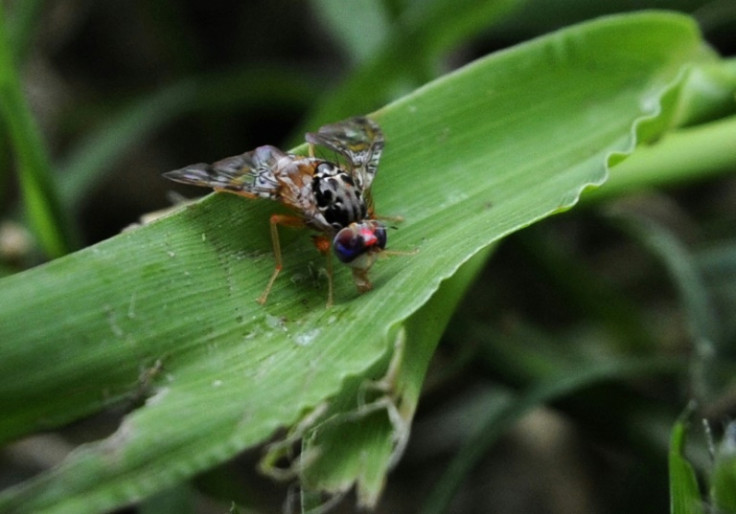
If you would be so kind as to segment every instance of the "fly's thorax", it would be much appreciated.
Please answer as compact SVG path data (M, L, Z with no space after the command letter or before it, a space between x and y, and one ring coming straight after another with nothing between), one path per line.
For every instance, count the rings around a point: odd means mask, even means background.
M383 224L375 220L364 220L358 223L353 223L337 232L333 240L333 250L340 261L353 268L367 271L374 263L378 254L385 249L387 238L386 229Z
M367 209L362 188L347 171L335 164L327 161L321 161L316 168L312 180L312 190L318 211L324 218L327 224L335 230L339 230L353 223L363 221L367 215Z

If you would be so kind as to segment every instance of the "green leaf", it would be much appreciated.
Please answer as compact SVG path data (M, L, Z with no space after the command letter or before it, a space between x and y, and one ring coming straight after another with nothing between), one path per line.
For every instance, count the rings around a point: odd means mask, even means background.
M418 404L421 385L435 347L457 303L488 257L490 248L480 252L462 266L451 279L443 282L439 290L422 308L409 318L394 340L393 354L387 371L380 380L353 380L345 386L336 400L332 401L324 421L309 429L304 439L302 462L306 462L298 475L306 496L313 491L327 491L332 494L345 494L355 481L359 506L373 508L378 500L388 471L400 456L408 440L412 418ZM266 459L272 461L279 457L282 445L278 445ZM320 499L320 495L314 494L310 498ZM312 508L321 507L318 500Z
M691 464L684 456L684 449L686 441L688 424L688 418L693 409L692 405L680 418L674 426L671 434L669 458L670 492L671 514L698 514L704 512L702 501L695 472Z
M655 145L640 147L628 158L614 167L610 179L605 186L591 192L583 200L590 202L618 196L638 190L685 184L704 180L710 177L732 173L736 162L736 147L733 143L733 135L736 131L736 116L732 116L709 123L681 129L667 134Z
M658 109L663 93L674 90L685 66L711 60L691 19L661 12L608 18L571 28L482 59L415 91L372 115L385 130L387 144L373 192L380 214L402 216L407 220L389 233L389 248L418 253L381 260L371 271L376 290L358 296L344 267L335 271L335 308L325 309L326 292L318 253L310 249L307 234L281 231L285 266L265 307L255 303L273 268L267 220L278 205L215 194L146 226L0 282L2 317L12 322L0 324L0 438L7 440L72 421L118 400L147 398L143 406L130 412L112 436L74 452L60 467L0 494L0 509L52 512L104 510L152 494L269 439L281 427L293 427L287 442L337 415L347 419L356 413L356 390L372 401L371 384L385 385L380 395L410 400L401 418L410 420L423 377L425 362L414 368L394 356L396 341L405 344L404 354L429 358L446 319L433 319L439 305L451 310L468 278L434 297L441 285L473 257L504 236L573 205L584 188L604 182L610 156L633 150L638 120L659 116L669 121L673 113ZM362 448L394 449L384 429ZM383 476L366 477L367 504L378 493ZM292 471L305 475L310 460L302 458ZM668 124L649 124L648 137ZM430 334L416 328L434 323ZM324 487L318 476L311 487Z
M52 178L50 163L41 134L33 118L28 104L23 94L11 45L11 41L2 7L0 7L0 114L12 144L12 151L16 161L25 210L36 236L47 254L52 257L58 257L67 253L76 246L74 232L66 212L62 210L55 183Z
M712 472L710 478L711 489L710 494L714 507L720 512L730 514L736 513L736 422L730 422L726 427L724 431L723 437L717 448Z

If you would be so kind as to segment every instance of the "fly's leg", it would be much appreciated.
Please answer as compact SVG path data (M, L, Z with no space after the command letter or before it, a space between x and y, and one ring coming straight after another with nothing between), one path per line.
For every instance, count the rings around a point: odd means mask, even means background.
M404 221L404 217L402 216L390 216L374 215L374 219L380 220L381 221L385 221L397 223L400 223Z
M333 277L332 256L332 252L330 252L331 243L329 239L323 236L314 236L313 241L318 251L326 256L326 266L328 282L328 296L326 308L330 308L333 304Z
M330 308L333 303L333 279L332 256L332 252L327 251L326 254L326 263L328 283L328 297L327 301L326 308Z
M289 215L273 214L270 218L270 228L273 247L276 264L273 272L264 291L257 300L262 306L266 302L271 289L283 266L281 253L280 242L278 234L278 225L300 228L304 226L304 222L301 218Z
M373 286L368 277L368 269L353 268L352 270L354 282L357 288L360 293L364 293L372 290Z

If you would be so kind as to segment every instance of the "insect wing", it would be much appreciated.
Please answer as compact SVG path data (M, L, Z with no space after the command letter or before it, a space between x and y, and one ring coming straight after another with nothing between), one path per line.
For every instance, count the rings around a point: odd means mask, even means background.
M364 191L368 191L377 171L379 161L384 145L384 136L378 124L370 119L363 117L356 117L337 123L323 126L315 133L308 133L305 137L307 142L327 148L336 152L344 157L349 165L354 179L359 187Z
M165 177L178 182L187 184L226 190L248 196L256 196L266 198L276 199L280 185L275 175L280 167L294 158L271 145L266 145L240 155L226 158L211 164L201 163L191 165L178 170L164 173Z

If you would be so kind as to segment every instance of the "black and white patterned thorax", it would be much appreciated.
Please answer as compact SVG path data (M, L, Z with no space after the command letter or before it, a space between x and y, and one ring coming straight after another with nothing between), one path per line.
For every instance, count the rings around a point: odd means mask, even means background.
M365 220L368 211L363 192L362 187L355 183L354 179L347 171L332 163L323 160L316 168L312 182L312 190L317 208L327 225L335 230L339 230L354 222Z

